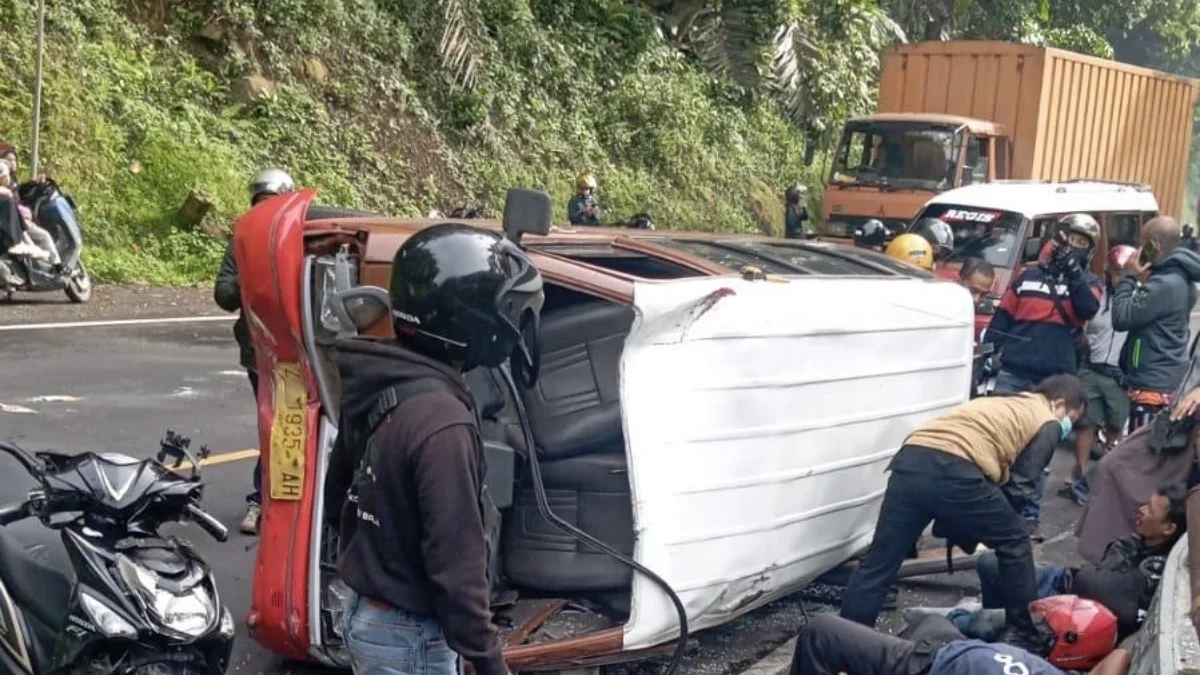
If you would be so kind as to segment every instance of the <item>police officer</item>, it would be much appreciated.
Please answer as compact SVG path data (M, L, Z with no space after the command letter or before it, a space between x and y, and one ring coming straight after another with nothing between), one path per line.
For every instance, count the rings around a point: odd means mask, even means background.
M232 237L224 254L214 287L214 299L217 305L229 313L241 311L240 285ZM266 169L255 174L249 185L249 199L252 207L270 197L296 190L291 177L281 169ZM255 357L246 319L241 314L232 328L240 351L240 364L246 371L256 400L258 389L258 377ZM240 525L241 532L250 535L257 535L261 516L261 458L256 462L253 474L253 492L246 496L247 506L245 515Z
M491 622L489 560L494 552L496 511L483 484L482 447L475 404L462 373L477 367L495 368L514 357L527 370L535 359L521 341L522 326L534 326L544 298L542 278L519 247L494 233L454 222L429 227L408 238L395 255L390 286L394 339L351 338L337 343L337 358L343 390L341 431L331 461L331 485L351 487L341 509L339 571L352 593L345 607L342 630L355 673L421 673L425 675L456 675L459 656L470 662L478 675L506 675L499 637Z

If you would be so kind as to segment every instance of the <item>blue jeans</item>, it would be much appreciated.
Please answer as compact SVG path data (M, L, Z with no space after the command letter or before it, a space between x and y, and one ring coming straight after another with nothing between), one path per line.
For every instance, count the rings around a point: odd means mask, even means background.
M261 451L253 471L253 492L247 495L246 500L248 504L261 505L262 501L261 491L262 481L262 474ZM249 381L251 385L255 400L255 415L257 420L257 397L259 380L256 371L247 371Z
M1007 584L1001 576L997 557L993 551L987 549L976 560L976 570L980 580L981 600L984 609L994 609L1003 608L1004 590ZM1037 585L1037 598L1041 599L1059 594L1058 588L1064 573L1065 568L1037 563L1035 570Z
M397 608L386 608L364 599L352 590L348 595L341 620L342 634L349 654L354 675L460 675L459 656L448 646L438 622L433 618L418 616Z
M1038 383L1001 369L996 379L994 394L1015 394L1033 391ZM1040 510L1050 472L1048 465L1036 481L1034 491L1025 507L1022 516L1028 521L1036 523L1040 518Z

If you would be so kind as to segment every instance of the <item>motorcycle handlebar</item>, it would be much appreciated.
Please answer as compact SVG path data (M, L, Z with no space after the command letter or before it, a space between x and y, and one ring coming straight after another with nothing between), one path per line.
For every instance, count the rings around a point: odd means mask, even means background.
M0 441L0 451L10 455L22 465L30 475L41 481L44 477L44 473L42 463L32 454L20 447L5 441Z
M189 503L186 509L190 517L190 519L211 535L215 539L220 542L226 542L228 538L228 530L223 524L210 514L205 511L195 503Z
M0 526L5 526L28 517L27 501L17 503L0 506Z

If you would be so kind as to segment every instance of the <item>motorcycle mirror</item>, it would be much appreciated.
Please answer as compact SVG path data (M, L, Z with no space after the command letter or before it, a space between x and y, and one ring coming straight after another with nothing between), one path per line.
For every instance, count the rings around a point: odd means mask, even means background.
M207 446L201 446L195 454L189 450L191 439L181 435L172 430L167 430L165 438L160 443L160 450L155 459L165 467L173 471L181 467L185 460L190 464L191 472L190 481L198 481L200 476L200 463L212 453ZM173 464L168 466L164 460L171 458L175 460Z

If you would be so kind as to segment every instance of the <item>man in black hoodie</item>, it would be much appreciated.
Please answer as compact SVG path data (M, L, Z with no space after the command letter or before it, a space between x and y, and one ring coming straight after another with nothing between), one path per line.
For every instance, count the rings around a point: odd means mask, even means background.
M428 227L407 240L396 253L389 289L396 340L356 338L338 342L338 364L344 390L339 437L330 462L331 509L341 502L338 568L351 593L342 618L343 634L355 674L456 675L459 655L469 661L478 675L507 675L498 634L491 622L487 522L496 515L486 491L477 410L462 373L477 367L496 368L512 357L530 371L535 360L521 338L523 330L535 325L543 300L542 279L519 247L491 232L455 223ZM337 491L348 483L350 492L342 500Z
M1112 323L1115 330L1129 333L1121 355L1121 363L1128 394L1133 405L1130 417L1131 431L1145 424L1158 412L1171 403L1171 395L1182 381L1188 362L1189 318L1197 297L1195 283L1200 282L1200 254L1179 246L1182 238L1181 227L1172 217L1160 216L1146 223L1141 230L1139 254L1127 261L1124 277L1117 287L1112 300Z

